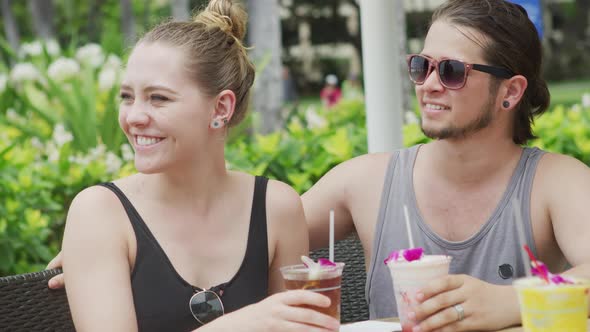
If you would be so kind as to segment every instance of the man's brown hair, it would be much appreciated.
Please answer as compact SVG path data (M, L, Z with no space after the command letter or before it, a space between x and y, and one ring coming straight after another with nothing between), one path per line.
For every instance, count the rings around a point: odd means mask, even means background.
M550 95L545 81L541 76L542 54L541 42L535 27L528 17L526 11L523 7L504 0L450 0L437 8L432 17L432 23L438 20L442 20L458 26L468 27L480 32L486 37L482 40L475 40L474 36L467 36L483 48L484 59L488 64L507 68L514 73L522 75L527 79L528 85L522 99L515 108L513 126L513 141L517 144L524 144L529 140L535 138L532 131L532 124L535 116L542 114L549 107ZM498 82L493 82L491 86L495 86Z

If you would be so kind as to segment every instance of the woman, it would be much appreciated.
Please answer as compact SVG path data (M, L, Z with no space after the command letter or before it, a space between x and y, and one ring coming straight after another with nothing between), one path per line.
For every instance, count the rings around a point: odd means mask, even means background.
M308 234L299 195L284 183L225 169L224 142L227 129L242 120L247 109L249 91L254 79L254 69L241 42L245 32L246 13L229 0L214 0L190 22L166 22L149 31L137 44L130 55L121 88L120 125L135 150L135 163L138 173L129 177L85 189L76 196L69 209L63 243L63 265L68 297L75 325L78 331L146 331L235 330L238 325L240 331L330 331L339 328L336 320L300 305L329 306L329 298L305 291L276 293L284 288L278 267L298 262L300 256L308 252ZM270 293L277 294L264 299Z

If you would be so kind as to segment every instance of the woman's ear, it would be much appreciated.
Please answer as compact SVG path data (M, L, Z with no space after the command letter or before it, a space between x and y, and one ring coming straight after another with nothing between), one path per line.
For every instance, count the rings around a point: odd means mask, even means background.
M215 97L213 114L210 120L209 127L213 129L218 129L224 126L230 122L231 118L234 114L234 112L236 105L236 95L233 91L229 90L223 90Z
M230 90L223 90L216 96L215 102L213 116L211 120L212 123L226 124L230 122L231 118L233 115L235 108L236 101L236 97L234 92Z

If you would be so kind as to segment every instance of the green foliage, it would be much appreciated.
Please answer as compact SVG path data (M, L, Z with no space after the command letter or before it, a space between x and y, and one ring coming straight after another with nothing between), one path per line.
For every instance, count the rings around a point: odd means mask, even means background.
M584 108L578 105L574 105L573 107L568 109L562 106L555 107L552 111L545 114L535 122L534 129L535 134L539 138L530 142L530 145L535 146L548 151L560 153L574 157L590 166L590 108Z
M49 140L43 143L36 139L22 139L20 130L0 125L0 253L0 275L6 275L41 270L60 248L66 210L75 194L84 188L94 184L131 173L133 169L131 163L124 164L113 154L102 148L97 149L86 155L75 153L69 142L57 149L55 142Z
M61 243L66 212L74 196L84 188L100 182L122 177L135 171L128 150L123 160L101 143L85 152L77 149L75 141L62 140L49 126L47 135L29 135L22 129L31 126L38 129L45 120L38 114L37 120L40 124L0 125L0 251L0 276L42 269L59 249ZM290 116L283 130L267 135L248 134L248 127L238 128L236 132L232 131L226 149L226 157L229 168L277 179L291 185L300 193L305 192L327 172L337 164L367 152L364 104L360 101L344 101L330 109L317 108L310 104L296 108ZM577 106L570 108L559 106L536 120L534 130L540 138L530 143L550 151L568 154L590 165L590 109ZM404 146L428 142L413 116L406 115L408 124L403 127ZM15 103L22 103L24 99L4 94L5 98ZM247 123L256 122L256 117L249 117Z
M118 84L121 74L121 60L112 54L107 56L99 45L89 44L78 49L60 52L58 44L54 44L52 48L37 41L26 45L22 48L29 51L18 57L13 54L13 60L18 61L9 73L0 73L7 81L6 87L0 93L0 123L19 129L23 135L36 137L42 140L48 139L54 132L56 127L62 125L72 134L72 149L86 152L100 144L105 144L110 151L117 151L126 140L118 126L117 114L118 110ZM5 54L9 54L10 50L5 48Z
M315 109L311 107L297 109L288 122L285 129L265 136L257 135L250 137L244 137L229 144L226 150L226 157L231 168L280 180L293 186L298 192L303 193L324 174L330 169L341 162L366 152L366 129L363 103L359 101L350 101L341 103L332 109Z

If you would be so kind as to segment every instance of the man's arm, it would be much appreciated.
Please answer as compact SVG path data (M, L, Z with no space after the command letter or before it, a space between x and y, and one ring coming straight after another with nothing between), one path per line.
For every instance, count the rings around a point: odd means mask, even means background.
M380 153L363 155L344 162L335 167L325 175L307 192L302 197L304 210L310 233L310 249L315 249L329 246L329 210L334 208L335 216L335 240L342 239L356 229L365 248L369 247L373 238L374 228L377 218L385 173L392 153Z
M573 267L565 273L590 279L590 228L590 168L581 162L571 157L557 154L547 154L544 158L542 178L540 178L547 198L547 205L555 237L560 249L568 262Z

